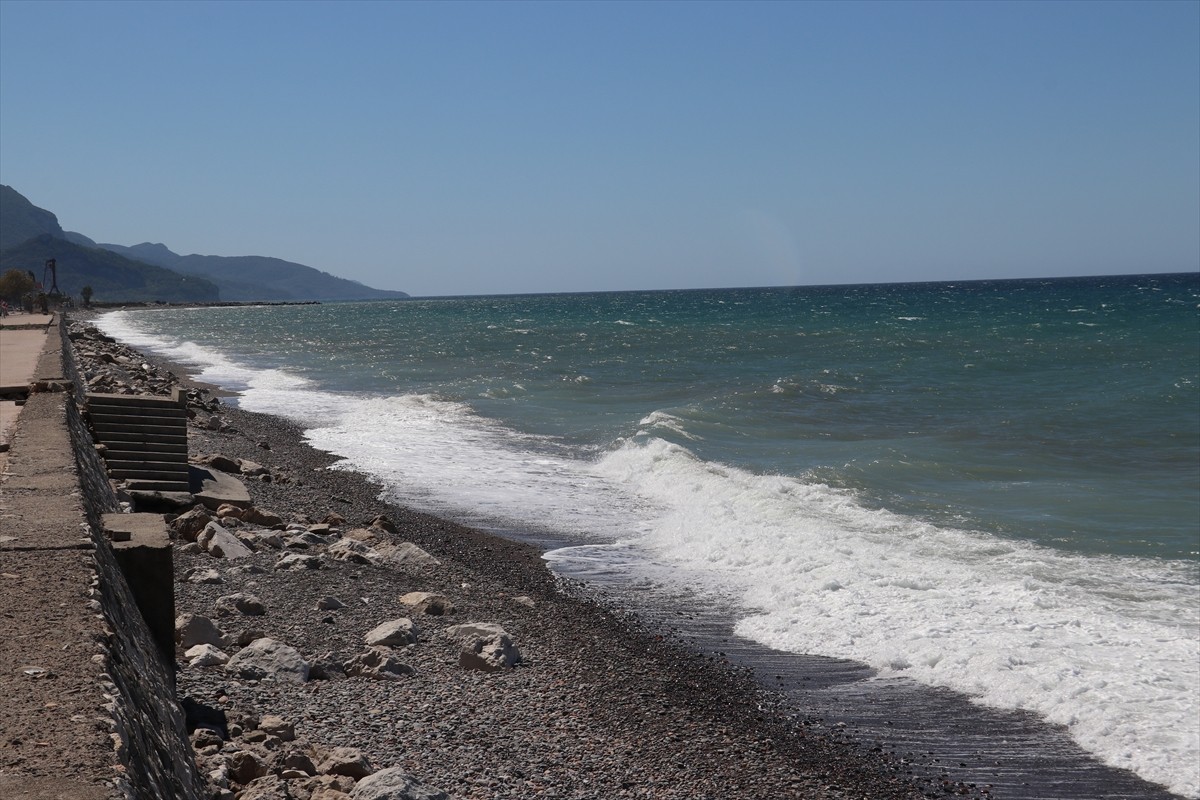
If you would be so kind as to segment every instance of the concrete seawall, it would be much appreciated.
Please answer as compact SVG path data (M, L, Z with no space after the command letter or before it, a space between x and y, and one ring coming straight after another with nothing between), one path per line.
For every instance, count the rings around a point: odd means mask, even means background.
M61 319L49 327L35 371L29 378L30 392L13 426L6 472L0 485L0 689L6 695L6 713L0 716L0 796L20 800L68 797L86 800L116 798L201 800L205 795L173 686L172 667L159 653L121 569L117 554L102 532L101 515L118 510L116 500L77 405L83 399Z

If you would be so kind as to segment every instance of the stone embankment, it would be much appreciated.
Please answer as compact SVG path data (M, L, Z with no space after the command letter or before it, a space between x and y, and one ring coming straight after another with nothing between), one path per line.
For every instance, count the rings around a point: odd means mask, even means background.
M5 696L5 714L0 717L0 797L36 800L43 798L201 798L207 795L192 758L181 711L175 700L170 666L159 657L111 549L96 523L103 512L116 510L117 502L78 412L71 358L57 327L52 326L28 385L30 390L14 426L0 496L0 585L5 600L0 615L0 680Z

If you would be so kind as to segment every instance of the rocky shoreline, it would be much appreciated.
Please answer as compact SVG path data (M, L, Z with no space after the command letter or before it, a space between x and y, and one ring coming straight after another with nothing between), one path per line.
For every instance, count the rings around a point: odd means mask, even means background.
M976 793L962 784L918 787L900 760L861 746L817 722L788 715L749 675L721 658L692 652L667 630L657 630L552 575L536 548L383 502L379 485L357 472L333 468L336 458L304 445L302 432L289 422L222 404L206 386L176 376L179 369L110 341L78 321L71 328L80 373L92 390L165 394L180 381L189 388L189 447L192 459L244 482L250 502L216 508L180 507L170 514L175 548L178 692L186 707L198 764L216 798L327 800L342 798L902 798Z

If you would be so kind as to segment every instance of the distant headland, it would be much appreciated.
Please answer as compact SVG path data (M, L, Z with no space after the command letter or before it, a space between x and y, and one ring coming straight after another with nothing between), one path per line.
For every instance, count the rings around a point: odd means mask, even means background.
M56 265L55 284L61 294L78 298L86 286L95 303L161 302L168 303L278 303L392 299L409 297L405 292L377 289L297 263L264 256L241 256L179 255L160 243L144 243L132 246L100 243L80 233L63 230L55 214L36 206L10 186L0 184L0 275L15 270L32 274L34 282L45 282L43 265L52 258ZM52 286L40 287L49 293Z

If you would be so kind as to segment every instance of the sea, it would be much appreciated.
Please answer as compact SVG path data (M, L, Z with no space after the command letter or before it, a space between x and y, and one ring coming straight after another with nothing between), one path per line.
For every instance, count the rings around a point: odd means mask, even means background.
M1200 273L1062 279L431 298L335 304L118 310L100 316L99 328L127 343L192 367L199 378L237 392L240 407L296 420L313 446L340 456L339 466L371 474L385 486L388 499L544 545L548 563L565 576L671 603L671 597L731 609L735 635L779 652L850 660L869 667L874 678L951 690L981 707L1024 711L1067 735L1094 758L1186 797L1200 797Z

